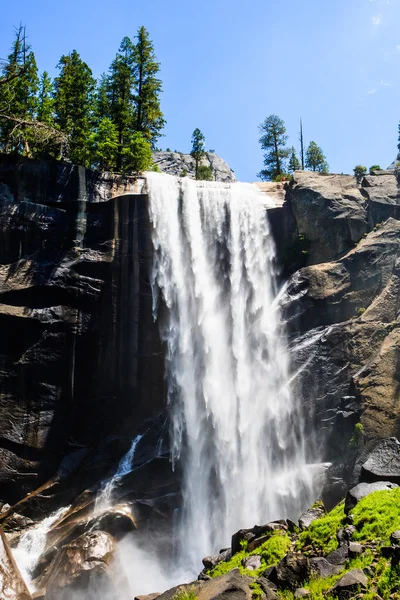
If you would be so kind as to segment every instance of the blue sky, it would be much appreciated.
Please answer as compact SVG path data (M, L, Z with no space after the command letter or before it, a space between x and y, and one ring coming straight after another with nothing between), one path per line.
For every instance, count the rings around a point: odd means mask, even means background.
M276 113L285 120L291 144L298 146L298 121L302 115L306 143L313 139L324 149L332 172L350 172L356 164L389 166L397 152L397 126L400 119L400 0L203 0L200 4L177 0L115 0L109 3L98 0L69 0L65 2L50 0L19 0L8 4L0 23L0 57L6 56L13 36L13 26L24 22L40 68L56 75L56 65L60 56L76 48L97 76L108 68L124 35L134 36L139 25L144 25L149 31L162 67L161 77L164 83L162 105L167 123L160 147L189 152L191 133L198 126L205 134L207 147L215 149L230 165L241 180L256 180L256 174L262 167L262 155L258 142L258 126L268 114Z

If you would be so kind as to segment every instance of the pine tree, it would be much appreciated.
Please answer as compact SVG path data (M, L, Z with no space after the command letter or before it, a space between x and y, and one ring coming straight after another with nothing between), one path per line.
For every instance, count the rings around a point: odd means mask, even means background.
M286 146L288 138L283 120L276 115L269 115L259 127L262 134L259 140L264 151L264 167L258 175L263 180L273 180L285 173L286 167L286 161L289 157L290 151Z
M42 75L40 81L39 92L38 96L37 119L41 122L50 125L54 125L54 109L53 86L51 79L46 71Z
M103 84L105 88L109 103L109 116L116 127L118 132L118 149L116 161L117 170L123 169L123 150L125 145L132 137L136 122L134 102L134 46L129 37L124 37L122 41L118 52L110 67L106 86Z
M195 179L198 180L199 170L199 166L201 161L204 157L206 153L205 150L205 137L197 127L192 134L192 146L191 155L195 161Z
M90 139L92 147L92 166L96 167L103 171L106 170L112 171L115 169L118 150L119 145L118 140L118 133L116 125L107 117L103 117L99 122L96 131L92 132Z
M213 181L214 177L213 172L210 166L206 165L199 165L198 170L198 174L197 178L198 180L209 181Z
M292 173L301 169L301 164L298 158L294 147L293 146L290 150L290 152L291 152L288 166L289 172Z
M90 150L90 132L93 124L94 112L94 97L95 83L90 68L80 57L77 51L73 50L69 55L62 56L59 62L60 75L55 80L54 104L55 110L55 120L61 130L67 133L69 138L69 149L68 156L71 161L82 166L89 166L91 161Z
M304 170L305 168L305 162L304 145L303 128L302 123L302 119L300 119L300 135L299 139L300 143L300 149L301 165L301 169Z
M311 141L307 149L306 156L306 167L311 170L326 173L328 172L329 168L328 164L321 148L313 141Z
M165 121L160 106L160 94L162 90L162 82L157 76L160 70L160 65L157 61L155 56L153 44L146 29L143 26L139 28L136 38L137 42L134 48L134 75L136 86L136 92L134 97L136 116L136 130L143 133L146 138L151 141L153 147L160 136L160 132L165 125Z
M97 119L100 120L105 117L111 119L111 110L109 94L109 80L107 75L104 72L100 77L97 83L96 94L96 105L95 110Z
M0 133L0 143L5 152L16 151L31 155L30 144L33 134L28 124L34 119L37 109L37 95L39 84L35 55L26 43L24 27L20 26L16 32L15 39L5 67L3 68L2 75L6 83L0 87Z

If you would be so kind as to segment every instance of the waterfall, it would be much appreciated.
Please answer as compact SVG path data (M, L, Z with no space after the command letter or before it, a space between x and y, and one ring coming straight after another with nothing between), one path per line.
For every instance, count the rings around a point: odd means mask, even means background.
M306 464L302 418L299 404L291 393L288 355L284 329L276 296L275 250L266 215L267 197L251 184L222 184L192 181L154 173L147 176L154 256L153 293L155 318L161 304L166 307L166 318L160 318L161 333L167 347L166 366L172 435L172 460L183 469L183 505L179 523L180 561L192 575L199 571L202 557L216 551L224 544L229 545L232 533L238 529L264 523L274 518L295 517L314 500L312 487L314 467Z

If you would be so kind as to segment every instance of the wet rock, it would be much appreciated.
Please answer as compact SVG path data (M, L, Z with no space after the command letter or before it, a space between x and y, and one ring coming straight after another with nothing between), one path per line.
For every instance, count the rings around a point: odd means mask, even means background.
M370 454L367 460L362 466L362 476L365 481L388 481L399 484L400 482L400 442L394 437L380 441Z
M84 592L90 589L101 589L104 595L116 593L109 568L115 551L115 542L111 535L104 532L86 533L59 550L39 584L41 589L46 589L45 600L70 600L72 594L76 591Z
M252 555L247 557L243 559L242 564L244 568L252 571L253 570L257 570L261 565L261 556L256 555Z
M0 598L6 600L32 600L31 595L21 575L13 557L12 552L2 531L0 529Z
M360 588L365 589L368 584L368 580L366 576L361 569L354 569L344 574L329 591L332 595L337 596L340 600L352 597L351 595L356 593Z
M300 587L302 582L307 580L310 575L310 567L308 558L303 555L289 552L276 566L270 574L268 578L280 588L294 590Z
M322 557L314 557L309 559L310 568L316 573L317 573L319 577L324 578L330 577L337 574L342 570L342 566L333 564L329 562L326 558Z
M347 560L349 556L349 551L348 547L345 543L337 549L331 552L325 557L327 561L333 565L344 565Z
M394 484L389 481L380 481L372 483L361 483L356 486L349 491L346 496L344 509L345 513L349 513L357 504L361 499L376 491L390 490L398 487L397 484Z
M230 548L222 551L218 554L211 556L204 557L202 560L203 566L204 564L205 569L210 570L214 568L217 564L223 561L229 561L232 556L231 550Z
M326 509L322 502L319 502L313 507L308 510L300 517L299 521L299 525L302 530L306 529L310 526L312 522L320 518L326 514Z

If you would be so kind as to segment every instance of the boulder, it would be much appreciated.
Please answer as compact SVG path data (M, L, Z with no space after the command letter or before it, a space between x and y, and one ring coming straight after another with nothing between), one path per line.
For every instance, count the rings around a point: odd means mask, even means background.
M320 518L326 514L326 509L322 502L318 502L315 506L306 511L299 519L299 525L300 529L306 529L310 526L312 522Z
M364 546L358 543L354 542L350 542L349 547L349 557L351 558L355 558L360 555L364 553Z
M330 577L339 573L342 569L342 565L335 565L329 562L326 558L322 557L314 557L309 559L310 569L315 572L319 577L324 578Z
M172 588L159 596L159 600L172 600L177 594L187 592L193 593L198 600L252 600L252 590L249 586L254 582L254 578L241 575L239 569L233 569L226 574L211 579L207 581L197 581ZM268 596L268 600L274 600L276 597L271 589L271 595Z
M345 503L344 511L347 515L357 504L361 499L365 497L374 492L379 491L391 490L398 487L397 484L394 484L389 481L379 481L372 483L361 483L349 490L346 496Z
M301 586L302 582L306 581L310 575L310 567L308 558L305 555L289 552L276 566L269 575L268 578L280 588L292 590L293 591Z
M396 546L400 546L400 530L396 530L391 534L390 539L391 544Z
M400 482L400 443L394 436L392 438L381 440L369 455L367 460L362 466L362 478L366 481L388 481L399 484Z
M294 598L298 599L301 598L306 598L311 596L311 592L309 589L303 588L299 588L295 591L294 595Z
M140 595L135 597L134 600L155 600L158 596L162 595L158 592L154 592L156 593L153 593L145 595Z
M111 595L116 592L111 576L110 565L115 549L115 540L107 533L98 531L93 533L86 533L59 550L44 575L38 583L40 588L46 589L45 600L69 600L75 591L83 593L89 590L100 589L105 596L109 593Z
M214 555L205 557L201 560L206 570L210 570L214 568L217 564L223 561L228 561L232 557L231 548L219 552L221 553Z
M241 544L246 541L249 542L255 539L255 536L252 529L241 529L232 535L231 544L231 548L232 556L238 552L240 552L242 547Z
M333 565L342 566L345 564L349 556L349 549L347 545L348 544L344 544L337 549L331 552L325 557L328 562Z
M261 556L257 555L252 555L243 559L242 564L242 566L246 569L251 571L256 570L261 567Z
M337 596L340 600L349 598L354 596L355 593L357 593L359 589L366 589L368 584L368 580L366 576L361 569L354 569L344 574L329 591L330 594Z
M182 177L186 171L186 176L193 179L195 178L195 161L191 155L178 152L164 151L158 151L153 153L153 160L155 165L163 172L175 176ZM236 181L235 174L225 161L213 152L207 152L203 159L202 164L211 168L213 175L213 180L228 183Z
M6 600L33 600L27 586L24 581L13 557L12 552L9 546L2 530L0 528L0 598Z

